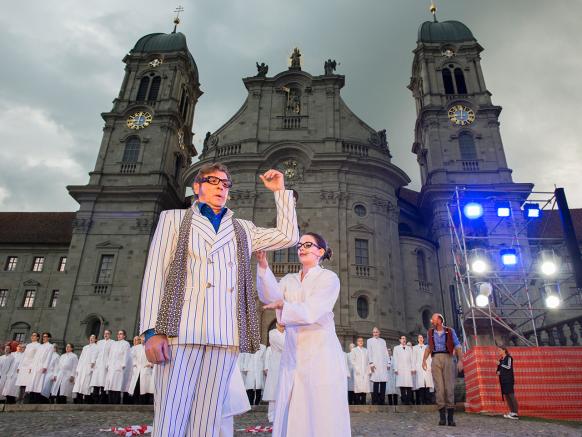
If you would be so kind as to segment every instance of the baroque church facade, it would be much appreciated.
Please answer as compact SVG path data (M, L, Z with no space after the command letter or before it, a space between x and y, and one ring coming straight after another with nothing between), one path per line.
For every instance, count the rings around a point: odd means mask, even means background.
M0 213L0 339L26 340L32 330L49 330L56 341L82 344L91 333L102 334L104 329L126 329L129 334L137 334L141 283L150 241L161 210L188 207L191 201L184 197L200 165L221 160L230 168L234 183L228 205L239 217L252 220L259 226L273 226L275 218L274 197L260 185L258 175L273 167L285 173L286 185L296 191L299 230L322 233L334 250L334 258L325 266L339 274L342 291L334 309L338 336L345 346L377 325L385 337L394 341L402 334L426 332L432 312L439 311L456 323L458 309L446 206L457 186L476 186L488 189L521 192L531 190L533 185L514 183L505 156L498 120L501 108L493 104L482 73L480 53L483 49L466 26L458 21L424 22L419 29L409 88L416 103L417 117L412 152L416 154L422 181L420 193L406 188L411 179L393 162L385 130L372 128L351 111L340 95L346 78L335 72L335 61L327 61L321 75L301 70L300 51L293 51L290 68L269 77L267 65L257 65L258 75L242 79L248 94L240 109L219 129L207 134L200 154L191 143L197 101L202 95L196 63L181 32L148 34L140 39L124 59L125 75L112 109L104 114L103 135L95 166L86 185L66 187L80 207L76 213ZM295 248L270 253L270 265L277 276L299 271ZM274 322L273 312L261 312L263 343ZM567 344L577 344L581 321L570 321ZM547 343L562 340L552 334Z

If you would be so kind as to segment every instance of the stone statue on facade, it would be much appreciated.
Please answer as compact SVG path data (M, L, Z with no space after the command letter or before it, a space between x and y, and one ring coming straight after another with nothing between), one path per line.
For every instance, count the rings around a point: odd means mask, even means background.
M334 60L328 59L324 64L324 69L325 75L333 75L336 69L337 65L336 61Z
M291 60L291 64L290 69L296 69L300 70L301 68L300 60L301 54L298 48L296 48L298 47L294 48L293 52L290 57Z
M266 77L268 70L269 67L263 61L260 65L257 61L256 64L256 65L258 73L257 73L256 77Z

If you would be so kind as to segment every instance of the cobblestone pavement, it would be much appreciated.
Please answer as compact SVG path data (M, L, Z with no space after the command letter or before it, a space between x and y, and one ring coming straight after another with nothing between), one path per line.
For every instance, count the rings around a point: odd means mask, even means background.
M523 419L516 421L495 417L461 413L456 414L457 427L440 427L435 425L436 413L388 413L384 412L364 413L351 413L353 437L375 436L480 436L577 436L582 435L582 424L543 421L530 419ZM89 436L114 437L111 433L99 432L99 428L144 424L151 424L153 415L149 412L69 411L9 412L0 413L0 436L5 437L33 436L38 437ZM235 421L235 430L253 425L267 425L266 412L260 411L247 413ZM241 431L234 434L239 437L251 435ZM271 434L257 434L267 436Z

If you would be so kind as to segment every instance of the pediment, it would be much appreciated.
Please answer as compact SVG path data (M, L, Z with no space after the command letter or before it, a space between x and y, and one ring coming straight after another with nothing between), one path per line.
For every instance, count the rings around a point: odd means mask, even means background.
M37 287L41 285L38 281L30 279L24 282L23 285L28 286L35 286Z
M354 232L359 232L363 233L374 234L374 230L362 224L358 224L348 228L349 231Z
M96 248L101 249L112 249L119 250L123 248L121 245L113 243L112 242L108 240L108 241L103 242L96 245Z

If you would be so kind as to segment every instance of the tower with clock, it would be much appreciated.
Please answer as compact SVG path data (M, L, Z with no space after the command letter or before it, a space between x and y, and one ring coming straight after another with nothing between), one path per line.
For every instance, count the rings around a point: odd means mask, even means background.
M500 131L499 117L502 108L493 104L490 92L486 86L481 65L481 53L483 49L471 32L463 23L456 21L438 22L435 15L434 21L426 21L419 28L409 87L415 100L417 116L412 151L416 156L420 168L422 187L418 203L433 240L437 243L439 260L449 260L451 255L449 224L447 206L457 189L517 202L531 190L534 185L512 182L512 171L508 167ZM455 307L455 280L451 262L441 262L439 267L444 299L449 301L444 306L449 317ZM484 216L480 223L482 235L489 235L486 229L495 229L491 222L498 217ZM482 240L482 244L494 244L490 241Z
M69 312L62 320L68 320L65 338L75 338L83 325L90 333L97 324L101 333L105 327L125 328L131 333L138 322L139 295L150 239L162 210L184 207L186 185L183 176L192 159L197 153L192 143L192 128L195 106L201 94L196 63L187 46L185 36L175 29L171 34L155 33L141 37L124 59L125 73L120 90L111 110L102 114L105 123L100 147L95 166L86 186L68 186L69 194L79 202L80 207L73 222L73 233L69 254L69 270L76 273L69 291L62 290L61 298L71 303ZM96 314L108 314L106 320Z

